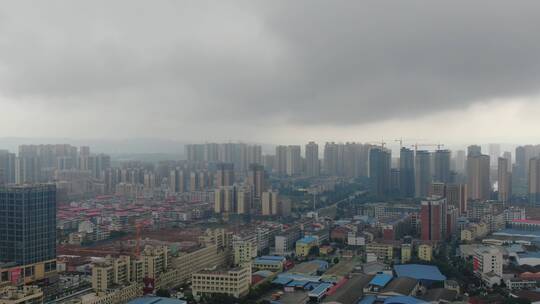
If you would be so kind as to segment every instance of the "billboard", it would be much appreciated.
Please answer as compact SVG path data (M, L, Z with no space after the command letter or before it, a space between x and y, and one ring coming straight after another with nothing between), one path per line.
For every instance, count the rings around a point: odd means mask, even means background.
M14 268L10 270L10 276L11 280L10 280L13 285L17 285L21 282L22 278L21 276L22 272L22 269L20 268Z

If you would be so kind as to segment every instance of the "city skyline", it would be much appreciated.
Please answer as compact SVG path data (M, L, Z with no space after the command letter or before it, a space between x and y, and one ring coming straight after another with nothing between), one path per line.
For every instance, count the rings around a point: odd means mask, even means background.
M0 7L0 304L315 304L540 304L540 76L539 1L460 0L446 1L235 0L231 1L189 0L6 1Z

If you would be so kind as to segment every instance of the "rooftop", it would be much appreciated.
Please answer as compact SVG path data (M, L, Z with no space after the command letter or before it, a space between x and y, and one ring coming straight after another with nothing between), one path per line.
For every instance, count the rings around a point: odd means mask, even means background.
M439 271L438 267L432 265L410 264L405 264L401 265L395 265L394 270L398 278L399 277L410 277L418 280L441 281L446 280L446 277Z
M392 280L393 276L388 274L377 274L369 283L369 285L374 285L382 287L386 286L388 283L389 282Z
M313 236L306 236L296 242L299 243L305 243L307 244L317 242L317 238Z
M410 295L418 283L418 280L413 278L407 277L401 277L393 280L381 291L384 293L397 294L401 295L406 296Z

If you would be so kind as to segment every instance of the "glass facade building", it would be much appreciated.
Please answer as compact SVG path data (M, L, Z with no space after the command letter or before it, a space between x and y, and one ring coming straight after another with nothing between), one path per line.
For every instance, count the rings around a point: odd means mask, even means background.
M56 186L51 184L38 184L36 185L11 185L0 187L0 262L14 262L20 265L24 265L56 259Z

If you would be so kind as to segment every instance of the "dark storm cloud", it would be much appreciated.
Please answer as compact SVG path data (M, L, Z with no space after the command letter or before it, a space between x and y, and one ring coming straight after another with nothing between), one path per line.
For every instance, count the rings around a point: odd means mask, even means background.
M234 123L281 118L293 123L334 125L363 123L377 120L415 117L468 106L477 101L536 94L540 85L540 42L538 38L540 1L326 1L307 0L301 1L55 1L3 3L0 9L0 94L31 107L34 103L50 106L53 114L59 109L82 107L92 115L92 108L122 108L135 117L153 116L172 128L177 121L193 121L205 117L217 123Z

